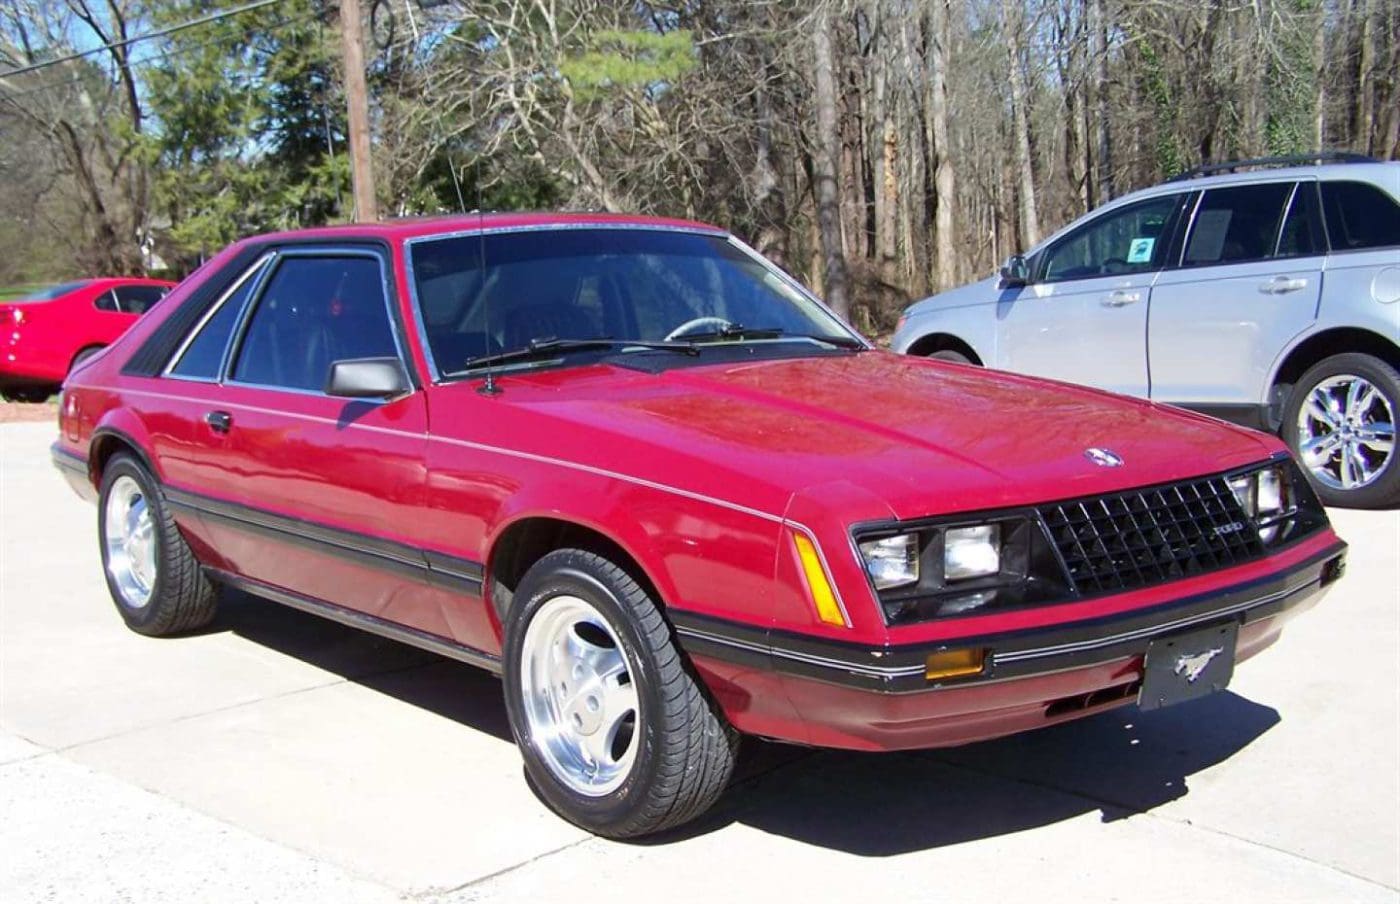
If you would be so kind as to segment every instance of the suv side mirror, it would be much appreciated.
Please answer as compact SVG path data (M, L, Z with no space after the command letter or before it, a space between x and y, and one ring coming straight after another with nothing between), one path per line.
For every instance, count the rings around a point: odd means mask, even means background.
M406 394L409 388L401 363L396 357L339 360L330 365L325 391L330 396L365 399L387 399Z
M1026 259L1021 255L1013 255L1000 267L998 289L1006 289L1023 287L1029 283L1029 269Z

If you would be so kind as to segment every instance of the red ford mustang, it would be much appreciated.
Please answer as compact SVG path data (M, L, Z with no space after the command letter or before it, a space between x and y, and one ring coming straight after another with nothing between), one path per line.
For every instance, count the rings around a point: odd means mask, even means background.
M1237 662L1258 652L1343 573L1345 548L1279 440L1185 412L1089 390L874 350L788 277L721 230L695 223L588 215L501 215L268 235L233 245L65 387L55 460L78 492L97 501L101 556L116 607L131 629L156 636L192 630L213 619L218 586L234 587L502 673L507 712L534 786L559 814L601 835L639 836L700 815L726 788L740 733L828 747L884 750L955 745L1057 723L1129 703L1155 709L1224 688Z
M0 303L0 330L4 330L0 346L0 390L7 400L42 401L54 392L72 368L121 336L151 306L175 285L169 281L135 278L105 278L66 283L50 287L24 299Z

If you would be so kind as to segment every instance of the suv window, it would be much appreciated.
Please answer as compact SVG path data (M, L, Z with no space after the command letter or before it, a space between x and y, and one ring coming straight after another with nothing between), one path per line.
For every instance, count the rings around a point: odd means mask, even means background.
M219 377L225 351L243 308L257 281L257 276L266 264L261 261L241 278L238 284L209 316L171 369L173 375L193 379L213 380Z
M1292 197L1280 233L1275 256L1282 258L1317 254L1325 251L1325 244L1318 232L1312 210L1315 206L1315 183L1306 182L1299 184Z
M1342 251L1400 246L1400 204L1376 186L1359 182L1322 182L1321 193L1327 228L1332 250Z
M119 308L124 312L135 314L143 314L166 294L166 290L161 286L138 285L116 287L114 291Z
M1202 266L1263 260L1273 256L1285 205L1293 192L1294 182L1282 182L1213 189L1206 191L1197 209L1187 241L1183 264L1187 266Z
M232 375L235 381L278 387L318 391L324 387L332 361L372 357L398 357L377 259L359 256L287 257L277 267L251 316Z
M1170 240L1170 226L1181 195L1171 195L1134 204L1100 217L1063 239L1046 252L1042 281L1055 282L1153 270L1162 266Z

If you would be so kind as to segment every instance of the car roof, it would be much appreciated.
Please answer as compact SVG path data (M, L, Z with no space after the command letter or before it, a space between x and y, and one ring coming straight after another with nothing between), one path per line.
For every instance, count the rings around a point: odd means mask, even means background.
M1122 195L1086 213L1040 241L1028 254L1036 252L1052 243L1065 233L1094 217L1119 207L1151 198L1224 186L1306 179L1322 181L1358 181L1373 184L1400 200L1400 161L1375 161L1280 167L1261 167L1243 171L1196 177L1184 177L1166 181Z
M376 222L319 227L258 235L245 240L249 242L364 239L381 239L401 241L420 237L512 229L576 228L588 226L678 229L724 234L724 230L708 224L682 219L590 212L567 213L551 212L492 212L479 214L473 213L385 220Z

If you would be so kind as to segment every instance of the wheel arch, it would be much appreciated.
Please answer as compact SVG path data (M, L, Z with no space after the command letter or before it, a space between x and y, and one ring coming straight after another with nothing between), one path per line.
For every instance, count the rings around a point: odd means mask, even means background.
M74 368L85 354L89 352L99 352L108 346L100 342L89 342L84 344L74 352L68 365L67 372L71 373Z
M932 332L919 337L908 348L906 353L911 355L926 356L938 351L949 350L958 352L969 358L972 363L979 366L985 366L984 360L971 345L959 337L950 333L942 332Z
M1273 369L1273 374L1268 384L1271 401L1280 401L1308 369L1322 360L1333 355L1350 352L1370 354L1400 371L1400 345L1368 329L1353 327L1337 327L1327 329L1301 338L1279 358Z
M116 453L125 452L134 456L150 474L159 479L160 475L154 464L153 460L131 433L121 427L104 423L93 431L88 448L88 476L94 487L100 487L106 465Z
M643 558L625 542L597 525L550 513L522 513L502 525L491 540L486 552L483 590L497 618L502 620L520 580L532 565L552 551L563 548L577 548L603 556L624 570L648 593L659 608L664 609L667 596L662 590L670 585L655 578L643 563Z

